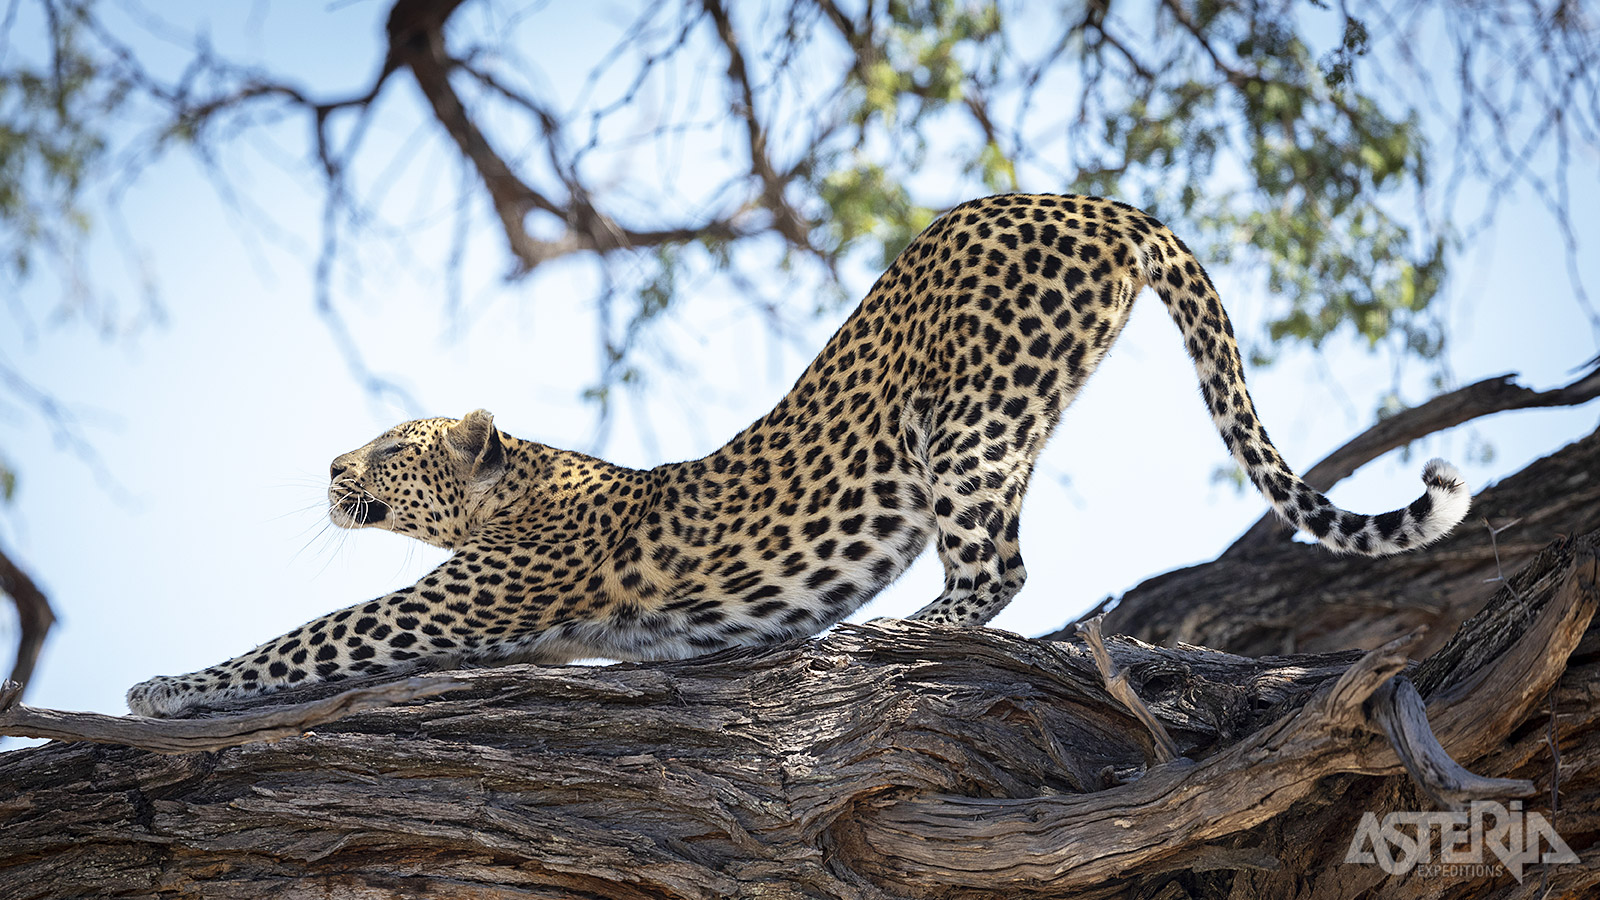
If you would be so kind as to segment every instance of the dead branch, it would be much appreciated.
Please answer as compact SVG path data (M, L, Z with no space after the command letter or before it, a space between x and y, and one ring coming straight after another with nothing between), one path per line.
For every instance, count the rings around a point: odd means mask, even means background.
M1151 578L1123 595L1106 617L1105 628L1160 644L1198 644L1248 655L1321 652L1350 648L1372 648L1419 629L1426 633L1414 656L1433 655L1466 620L1488 606L1504 575L1527 567L1548 545L1564 537L1600 529L1600 432L1596 432L1481 491L1474 499L1472 517L1446 539L1420 553L1379 559L1344 560L1295 541L1271 543L1246 555L1225 555L1222 561L1180 569ZM1071 634L1064 629L1047 637L1063 640ZM1418 679L1425 697L1431 686Z
M367 710L386 707L435 696L466 686L464 682L442 673L350 689L319 700L278 705L219 717L196 719L150 719L35 708L20 703L21 685L14 681L0 682L0 735L123 745L170 755L222 749L256 741L270 741L303 733L309 728Z
M1462 809L1468 800L1531 795L1535 789L1531 780L1485 778L1469 772L1453 760L1434 735L1427 719L1425 706L1413 683L1403 676L1396 676L1378 690L1370 701L1370 715L1381 727L1412 778L1440 808Z
M12 671L8 680L18 685L16 692L19 697L30 678L45 640L56 619L46 597L26 573L17 566L0 547L0 593L9 596L13 601L18 612L19 630L18 647Z
M1491 414L1510 410L1582 405L1600 396L1600 366L1590 362L1586 374L1565 386L1541 392L1514 384L1515 373L1489 378L1437 397L1381 420L1304 472L1303 479L1318 491L1325 491L1377 457L1426 436ZM1253 524L1223 555L1237 556L1249 554L1272 542L1284 540L1293 530L1270 512Z
M1154 742L1156 763L1168 763L1179 755L1176 746L1158 719L1157 720L1130 685L1127 672L1117 668L1105 644L1101 625L1103 614L1080 623L1077 627L1091 653L1097 669L1108 691L1145 726Z

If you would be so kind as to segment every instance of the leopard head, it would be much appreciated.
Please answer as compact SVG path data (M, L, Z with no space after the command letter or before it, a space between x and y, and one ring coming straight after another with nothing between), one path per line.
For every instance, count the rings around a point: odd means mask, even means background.
M507 471L505 442L488 411L476 410L459 420L439 418L410 421L394 427L362 447L337 457L330 466L329 511L331 522L342 528L379 528L410 536L446 549L454 549L487 515L487 501Z

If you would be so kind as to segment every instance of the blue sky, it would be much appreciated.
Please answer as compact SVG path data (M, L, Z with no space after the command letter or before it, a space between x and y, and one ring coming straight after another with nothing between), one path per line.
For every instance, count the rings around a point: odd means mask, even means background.
M174 153L148 171L127 196L123 216L161 290L167 324L109 342L81 323L50 315L57 295L35 284L0 319L0 358L77 412L112 484L59 445L39 418L13 402L0 405L3 450L22 476L15 504L0 512L0 538L49 595L60 617L29 692L31 704L122 713L125 688L151 675L181 673L231 657L320 614L407 584L442 558L439 552L379 531L343 532L326 525L323 502L327 462L408 415L363 393L313 309L311 275L320 200L310 174L288 175L268 160L297 152L303 129L296 119L264 133L279 143L238 151L250 196L285 232L264 238L221 202L191 158ZM1211 484L1211 472L1227 458L1207 418L1176 333L1159 304L1145 297L1119 345L1069 413L1041 462L1022 522L1030 584L993 625L1027 634L1053 629L1095 603L1166 569L1212 558L1265 509L1258 497ZM370 366L406 385L426 415L459 415L484 406L511 435L590 450L595 416L578 394L596 379L590 268L561 262L535 279L506 284L499 234L477 230L466 264L466 316L453 321L443 309L444 277L395 246L364 249L365 265L336 279L341 304ZM1525 197L1509 198L1496 231L1474 246L1450 286L1451 369L1460 384L1512 370L1538 388L1559 384L1596 352L1596 337L1572 296L1556 227ZM774 342L736 296L684 285L692 300L673 312L663 332L700 374L650 396L655 442L641 441L626 409L603 452L618 463L641 466L708 453L777 400L848 310L809 323L794 343ZM1284 455L1301 470L1368 424L1374 399L1393 383L1390 361L1342 343L1321 357L1291 350L1275 368L1250 373L1258 408ZM1416 497L1422 459L1439 454L1459 463L1476 489L1596 427L1596 408L1507 414L1425 440L1408 460L1391 453L1336 489L1332 498L1349 508L1378 513ZM316 5L322 29L296 28L297 9L262 4L257 37L224 20L213 26L218 47L258 54L330 94L361 84L377 56L373 4ZM941 582L937 562L928 557L853 619L909 614L936 595ZM1225 270L1212 272L1237 323L1247 333L1262 319L1265 299L1255 279ZM400 194L444 170L434 207L445 201L458 176L446 148L426 140L395 190ZM560 22L552 46L580 60L607 42L576 22ZM120 253L100 243L91 258L98 281L119 286L134 277ZM412 131L381 115L368 141L375 147L406 147ZM400 83L385 102L398 111L416 103L412 86ZM1571 206L1595 210L1600 192L1591 176ZM1600 265L1591 249L1580 264L1590 289L1600 288ZM1473 440L1490 441L1497 454L1488 464L1467 459ZM1578 221L1586 249L1600 241L1600 226L1591 215ZM1404 380L1408 401L1426 399L1420 368ZM1595 148L1581 148L1574 166L1595 173ZM11 643L15 620L0 619L0 637Z

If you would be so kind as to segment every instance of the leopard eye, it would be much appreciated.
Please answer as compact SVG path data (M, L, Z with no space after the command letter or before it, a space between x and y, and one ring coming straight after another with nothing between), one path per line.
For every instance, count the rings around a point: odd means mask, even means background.
M382 460L390 458L396 455L404 449L405 445L396 441L395 443L385 445L375 449L373 455L375 459Z

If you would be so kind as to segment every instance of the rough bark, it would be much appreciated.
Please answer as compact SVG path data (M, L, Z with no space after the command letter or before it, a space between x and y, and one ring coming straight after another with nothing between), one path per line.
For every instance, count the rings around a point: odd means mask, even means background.
M1209 649L1104 638L1109 661L1097 663L1091 633L1052 641L908 624L840 629L816 641L670 664L580 668L519 667L436 674L447 693L423 702L362 712L293 737L202 753L157 752L87 743L57 743L0 756L0 897L1008 897L1586 897L1600 885L1600 634L1591 622L1600 594L1600 435L1594 435L1485 492L1479 501L1494 521L1523 521L1498 537L1506 581L1480 584L1496 571L1485 533L1454 538L1442 551L1386 561L1318 557L1294 544L1173 574L1201 587L1166 602L1210 610L1202 622L1224 623L1230 592L1249 627L1216 636L1261 639L1271 579L1292 599L1299 644L1388 633L1390 616L1463 623L1353 651L1257 659ZM1419 810L1478 796L1514 797L1548 817L1583 862L1485 878L1399 876L1342 861L1362 813ZM1158 763L1157 740L1128 704L1142 704L1182 755ZM1361 585L1386 585L1381 602L1342 599ZM1159 618L1147 585L1125 599ZM0 732L35 713L25 707L0 713ZM253 715L292 715L281 703ZM1326 609L1335 626L1313 628Z

